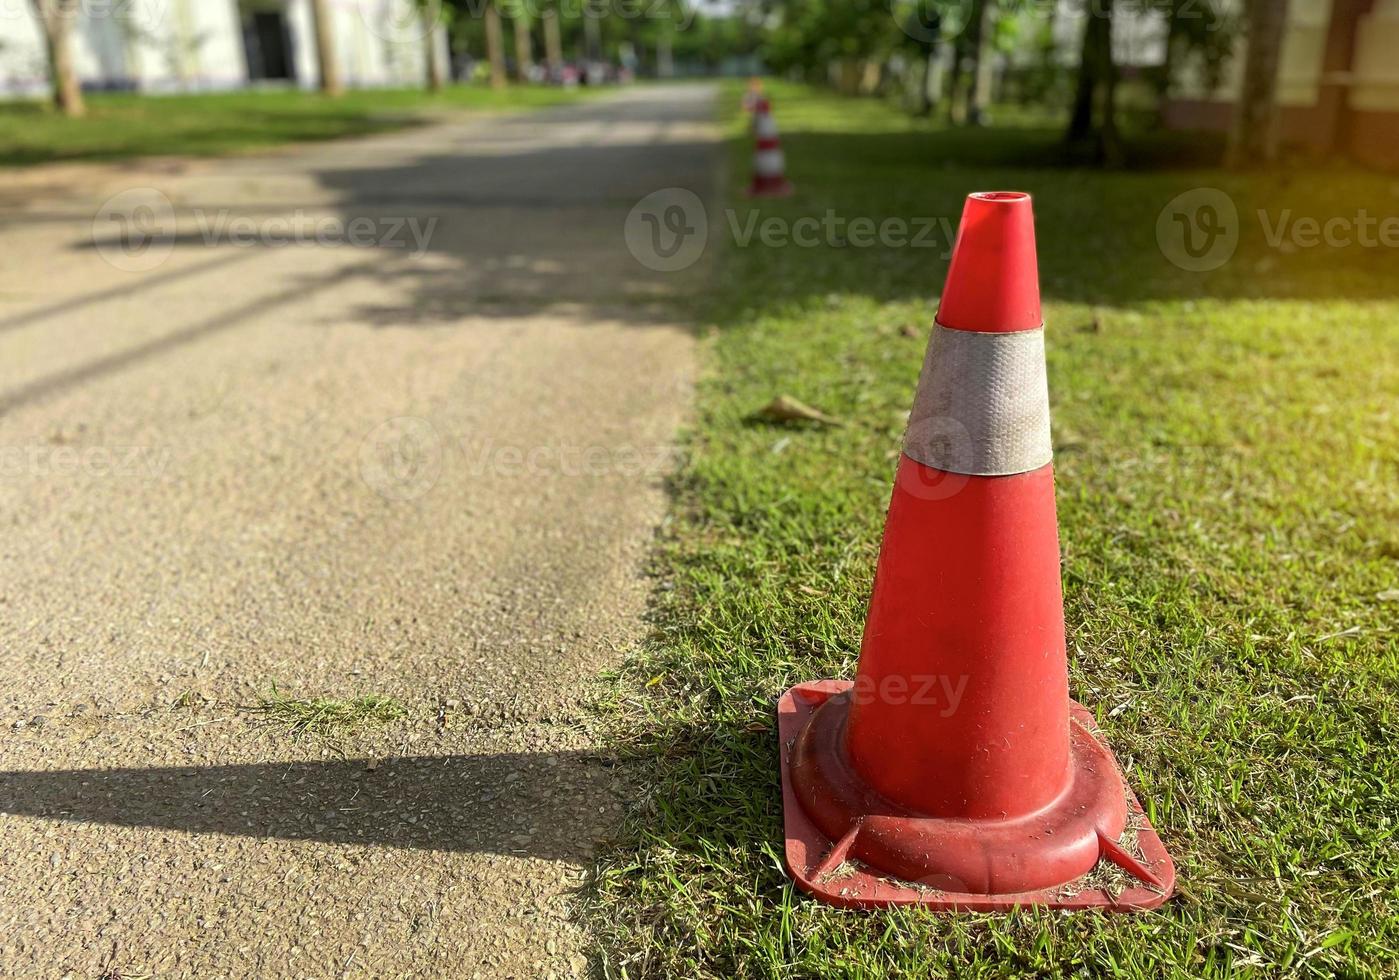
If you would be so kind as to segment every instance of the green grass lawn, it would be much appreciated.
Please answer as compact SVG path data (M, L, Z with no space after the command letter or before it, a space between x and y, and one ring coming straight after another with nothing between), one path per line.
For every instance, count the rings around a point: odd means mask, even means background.
M763 216L957 217L970 190L1021 189L1035 194L1046 321L1073 696L1092 708L1179 867L1180 894L1157 912L1117 916L1026 911L1008 916L836 911L801 896L784 876L774 701L797 680L851 676L903 426L947 264L944 248L724 246L708 309L707 373L660 556L653 639L620 675L609 717L649 792L600 870L592 908L609 976L745 978L1097 975L1147 978L1299 975L1395 977L1399 964L1399 496L1399 249L1270 247L1257 216L1399 215L1399 179L1336 169L1260 177L1170 168L1106 174L1054 165L1056 132L1027 125L987 132L949 131L878 104L778 86L774 103L798 196L756 207ZM1225 190L1237 204L1242 228L1237 255L1214 273L1182 272L1157 248L1157 215L1175 195L1201 185ZM784 392L849 422L845 427L780 427L753 421L750 413ZM735 135L729 202L744 223L748 137Z
M357 90L331 100L313 92L280 90L191 95L149 96L126 94L89 94L87 117L67 120L43 102L0 103L0 166L26 165L63 160L124 158L151 155L221 155L297 141L330 139L403 128L452 110L503 111L542 107L573 102L605 90L516 86L497 92L483 86L453 86L436 95L419 89Z

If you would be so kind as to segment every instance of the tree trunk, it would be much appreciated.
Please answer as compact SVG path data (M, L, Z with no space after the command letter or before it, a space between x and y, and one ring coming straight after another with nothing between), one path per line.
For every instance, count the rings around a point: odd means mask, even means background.
M1094 130L1094 92L1096 81L1097 41L1096 37L1097 27L1095 18L1090 14L1085 27L1085 33L1082 45L1080 64L1067 134L1067 140L1072 143L1080 143L1091 138Z
M869 96L879 93L883 87L884 81L884 66L881 61L874 59L864 60L858 69L858 91L860 95Z
M1176 70L1184 40L1181 34L1181 20L1176 14L1174 5L1168 15L1168 25L1157 95L1160 102L1170 98Z
M493 89L502 89L506 87L506 69L500 15L495 2L493 0L485 5L485 29L488 59L490 66L490 84Z
M940 84L939 45L935 41L926 46L918 115L924 118L931 117L939 96L938 88Z
M559 71L563 65L563 56L561 36L558 13L553 9L542 11L546 59L551 75Z
M512 20L516 61L516 79L521 82L528 82L533 59L530 25L525 15L525 5L521 2Z
M974 65L971 75L971 82L968 92L965 124L976 126L983 125L990 98L992 65L991 48L994 20L994 0L979 0L973 11L971 49Z
M319 84L321 92L329 96L340 96L344 91L340 76L334 34L331 9L329 0L311 0L319 68Z
M1317 102L1315 145L1322 154L1345 150L1350 118L1354 111L1349 104L1350 88L1348 80L1354 66L1359 30L1362 19L1372 12L1376 0L1335 0L1327 33L1321 70L1321 82Z
M54 105L65 116L75 118L85 115L85 104L72 53L72 28L78 14L76 0L33 0L43 34L51 80Z
M585 51L585 59L590 63L601 61L603 56L599 16L589 14L589 5L584 4L583 9L583 19Z
M1111 0L1105 0L1108 29L1102 48L1099 118L1099 134L1097 162L1110 167L1119 167L1125 163L1125 154L1122 146L1116 113L1116 97L1118 74L1112 50L1111 33Z
M441 92L446 84L446 66L444 57L443 26L439 20L435 19L429 23L425 42L426 46L427 86L430 92Z
M1238 168L1275 162L1278 151L1278 114L1276 98L1281 48L1287 20L1287 0L1248 0L1246 8L1247 50L1241 90L1237 101L1228 154L1228 165Z
M1116 119L1116 95L1117 73L1112 50L1112 28L1113 0L1096 0L1088 5L1079 73L1071 118L1066 137L1068 143L1075 148L1086 149L1093 162L1104 165L1115 166L1122 164L1124 156Z
M964 72L964 65L966 54L965 35L952 42L952 63L949 70L946 86L947 116L948 123L956 123L956 109L958 102L958 96Z
M669 27L663 27L657 42L657 52L656 56L657 68L657 76L661 78L670 78L674 76L673 42Z

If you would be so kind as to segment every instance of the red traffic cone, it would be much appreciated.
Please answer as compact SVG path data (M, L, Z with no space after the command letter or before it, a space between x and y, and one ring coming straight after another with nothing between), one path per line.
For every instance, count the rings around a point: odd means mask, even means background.
M795 190L785 176L785 160L776 123L771 114L771 105L768 99L759 96L754 103L754 131L756 143L753 168L754 174L747 191L749 197L782 197L790 195Z
M1025 193L985 193L968 198L908 429L890 506L855 680L803 683L786 692L778 707L788 870L801 888L823 900L850 907L914 904L966 910L994 910L1032 904L1066 908L1138 909L1159 906L1174 889L1175 868L1085 709L1069 700L1046 379L1031 200ZM1116 881L1092 874L1103 859L1116 869Z

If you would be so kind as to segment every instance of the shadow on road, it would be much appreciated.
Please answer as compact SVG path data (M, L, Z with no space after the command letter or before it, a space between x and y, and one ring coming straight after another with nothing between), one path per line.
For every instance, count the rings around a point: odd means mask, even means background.
M546 753L394 758L377 764L365 759L239 765L0 772L0 812L55 820L290 840L519 855L566 861L585 861L616 820L598 812L615 780L610 759L586 751Z
M48 396L119 371L126 367L235 327L259 316L273 314L286 303L331 289L369 271L362 266L351 266L320 276L293 280L286 288L186 325L177 330L107 356L93 359L0 393L0 415Z
M636 257L624 232L631 208L653 191L682 187L711 202L718 141L686 135L709 122L713 110L704 88L685 98L606 103L496 120L487 128L428 130L383 143L316 148L299 156L226 161L211 175L133 176L133 184L153 184L175 203L174 223L141 245L169 249L168 265L128 274L130 280L0 316L0 331L61 328L64 317L105 317L109 304L142 302L166 333L0 392L0 414L288 309L305 297L355 285L355 296L324 325L328 329L479 326L483 321L516 320L526 311L565 310L574 320L657 326L657 302L670 304L666 320L675 321L675 304L691 302L707 275L705 260L681 271L658 272ZM110 255L125 246L106 220L98 234L90 206L6 213L3 226L72 225L69 252ZM336 242L337 258L303 261L297 253L328 250L313 239L268 245L262 233L328 221L343 229L372 228L372 242ZM162 300L166 289L177 283L229 298L217 314L183 321ZM256 231L235 242L227 230L233 222ZM720 220L710 215L711 238Z

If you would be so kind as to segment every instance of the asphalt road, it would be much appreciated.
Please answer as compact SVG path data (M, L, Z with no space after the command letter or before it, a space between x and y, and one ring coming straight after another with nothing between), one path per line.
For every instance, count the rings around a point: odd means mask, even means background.
M532 115L472 120L237 159L50 168L17 174L0 197L0 920L0 973L9 976L572 976L586 971L586 942L573 917L574 893L596 843L614 832L633 794L586 724L596 675L638 641L648 586L641 573L692 382L693 341L682 308L705 278L705 261L669 274L637 261L622 235L629 210L652 191L680 186L708 198L718 157L710 88L667 86ZM254 710L273 687L292 697L393 696L408 717L323 738L292 736Z

